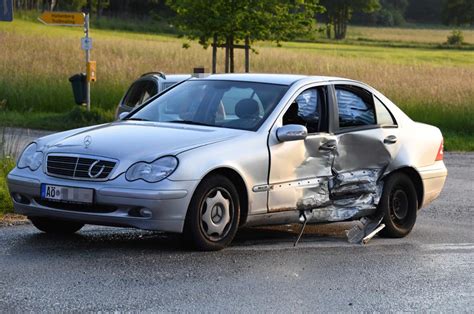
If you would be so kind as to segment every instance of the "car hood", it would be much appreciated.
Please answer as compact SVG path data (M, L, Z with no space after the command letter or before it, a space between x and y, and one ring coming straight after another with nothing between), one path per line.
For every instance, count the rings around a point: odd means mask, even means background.
M39 142L46 154L53 153L65 153L80 154L117 159L120 161L120 168L126 167L138 161L145 161L150 162L163 155L175 155L188 150L222 141L228 140L241 134L246 131L223 128L176 124L147 122L123 121L85 129L80 129L76 132L68 132L63 136L56 136L46 143Z

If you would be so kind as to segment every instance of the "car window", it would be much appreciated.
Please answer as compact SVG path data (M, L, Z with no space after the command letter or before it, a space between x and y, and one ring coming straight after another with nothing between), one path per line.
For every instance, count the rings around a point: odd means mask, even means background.
M380 125L396 125L396 123L393 118L391 114L382 102L376 97L374 97L374 102L377 120L377 124Z
M256 130L273 110L288 89L287 85L232 81L204 80L191 80L182 83L155 99L138 110L128 118L161 122L196 124L247 130Z
M124 100L123 104L129 107L133 108L141 104L146 100L157 93L157 89L156 85L153 81L149 80L142 80L134 83L130 88Z
M255 92L252 88L243 88L233 87L225 92L222 97L221 102L222 107L221 110L224 114L220 115L223 120L230 120L237 119L238 117L235 112L235 108L238 102L242 99L252 99L256 101L258 105L259 109L259 116L263 116L264 110L261 102Z
M338 104L339 118L339 125L341 128L371 125L376 125L374 107L370 100L372 98L370 93L352 86L348 87L336 86L336 95Z
M157 85L152 81L147 81L145 85L144 86L143 94L141 99L140 104L144 103L146 100L155 95L158 93Z
M283 125L292 124L298 124L303 125L307 128L309 133L315 133L320 131L320 125L323 107L326 100L325 95L325 88L321 87L319 88L314 88L308 89L299 94L289 108L283 117Z

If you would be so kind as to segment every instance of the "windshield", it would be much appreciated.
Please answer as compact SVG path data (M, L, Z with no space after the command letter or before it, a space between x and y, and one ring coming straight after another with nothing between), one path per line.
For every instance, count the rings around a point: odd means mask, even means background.
M271 112L287 90L289 86L262 83L208 80L194 80L184 82L147 104L131 115L128 119L135 120L203 125L248 130L257 130Z

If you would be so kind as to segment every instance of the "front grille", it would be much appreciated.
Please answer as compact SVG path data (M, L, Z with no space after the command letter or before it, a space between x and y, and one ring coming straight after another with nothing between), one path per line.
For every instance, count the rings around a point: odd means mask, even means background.
M78 179L99 180L103 180L107 179L114 168L116 164L116 162L109 160L80 157L81 156L53 155L48 155L47 162L47 174L55 176Z

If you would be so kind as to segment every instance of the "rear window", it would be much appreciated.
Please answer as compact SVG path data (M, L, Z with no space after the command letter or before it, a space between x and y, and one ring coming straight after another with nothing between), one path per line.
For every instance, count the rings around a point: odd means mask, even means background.
M376 97L374 97L374 101L377 119L377 124L382 125L396 125L396 123L391 114L382 102Z

